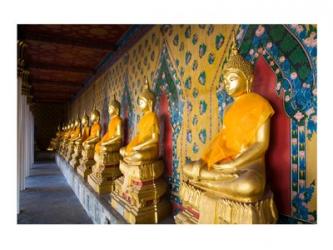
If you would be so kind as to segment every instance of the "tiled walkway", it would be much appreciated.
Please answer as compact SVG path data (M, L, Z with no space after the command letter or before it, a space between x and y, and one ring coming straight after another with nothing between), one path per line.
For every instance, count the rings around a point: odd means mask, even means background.
M92 222L83 208L72 190L58 168L55 163L43 163L39 164L35 164L31 172L31 176L28 177L26 181L27 189L21 192L20 203L21 211L18 217L18 224L91 224Z

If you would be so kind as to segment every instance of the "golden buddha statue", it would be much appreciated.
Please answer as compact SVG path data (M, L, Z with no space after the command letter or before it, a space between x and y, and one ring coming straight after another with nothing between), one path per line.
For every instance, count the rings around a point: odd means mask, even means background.
M156 223L169 214L170 208L169 204L165 196L167 189L167 185L162 176L164 168L163 162L159 157L159 138L160 134L158 118L156 114L153 110L155 101L155 95L149 88L148 82L146 79L144 89L138 99L138 105L143 114L137 126L137 135L132 139L128 145L120 149L120 154L122 158L120 161L120 171L124 176L119 178L115 181L115 185L114 189L111 193L111 206L120 212L129 223Z
M272 193L266 185L265 164L265 153L269 147L270 119L275 112L268 101L258 94L251 92L254 72L252 64L244 60L239 54L234 40L231 55L223 70L224 82L224 88L228 95L232 96L234 101L226 108L223 120L223 128L215 137L203 154L200 160L186 164L182 169L183 180L179 192L185 210L175 217L176 223L203 223L207 224L214 223L276 223L277 215Z
M60 125L58 125L57 130L55 137L52 138L47 149L47 151L51 151L52 152L58 149L59 143L60 137L61 139L62 132L60 128Z
M70 140L72 136L75 131L75 121L73 120L70 122L69 129L65 142L64 147L63 156L66 160L67 154L69 147Z
M57 149L58 154L60 154L62 149L64 138L64 137L66 133L67 126L65 125L62 126L62 131L61 135L59 139L59 145Z
M74 149L75 141L80 138L80 130L81 124L79 116L77 116L77 118L74 122L73 128L72 132L70 136L67 150L65 160L66 158L67 162L70 162L73 152L74 154Z
M89 122L89 118L86 113L85 111L81 119L81 131L79 135L75 141L74 146L74 152L72 155L71 159L70 164L74 169L75 170L79 165L79 161L82 156L82 143L89 137L90 131Z
M60 154L63 158L64 156L67 148L67 144L71 134L72 130L72 122L69 122L67 126L66 131L65 131L62 143Z
M117 101L115 95L114 98L110 103L108 109L110 120L108 125L108 129L100 141L96 144L95 148L95 152L94 156L95 164L92 168L92 173L88 177L88 182L93 189L99 194L103 194L112 192L113 187L113 183L115 179L119 177L121 173L119 169L119 164L120 156L119 151L122 144L123 134L123 127L122 120L120 116L120 103Z
M82 143L83 148L82 153L82 157L80 161L80 165L77 170L80 175L85 179L83 180L87 180L87 176L91 173L92 169L92 167L95 163L94 158L95 145L99 142L100 138L101 129L100 120L100 112L94 107L90 117L92 124L89 137Z

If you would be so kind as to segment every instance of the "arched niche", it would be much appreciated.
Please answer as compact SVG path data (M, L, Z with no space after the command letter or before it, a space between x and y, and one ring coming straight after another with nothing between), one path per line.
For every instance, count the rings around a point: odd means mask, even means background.
M166 174L167 174L171 192L170 193L171 201L176 209L180 201L177 194L179 190L179 184L180 178L178 168L179 168L180 160L177 151L177 143L183 120L182 116L184 103L183 98L183 93L180 87L180 80L170 60L169 54L166 46L164 43L159 59L158 66L153 79L153 90L156 96L156 103L155 110L160 117L159 118L161 123L160 126L162 131L161 136L162 149L164 149L164 152L160 152L165 160L166 168Z
M285 112L282 99L275 93L276 79L275 73L261 55L255 63L255 73L253 91L265 97L271 104L275 112L271 120L270 146L266 154L266 170L268 182L270 185L275 196L277 206L280 213L286 214L290 214L290 205L291 201L290 190L290 142L290 120Z
M241 25L237 37L240 52L245 59L255 64L255 90L265 96L275 107L276 115L272 119L272 145L268 154L268 173L276 198L280 213L303 220L307 220L315 215L317 211L308 211L307 204L311 199L314 189L314 181L306 187L306 137L311 141L312 134L316 132L317 103L316 84L316 32L314 26L296 25ZM290 141L287 146L286 137ZM286 117L289 121L289 127L286 121Z
M107 132L109 120L109 114L108 110L109 100L110 99L106 94L103 100L102 110L101 115L102 134L105 134Z
M121 101L121 116L123 120L124 134L124 140L123 142L126 146L129 142L132 134L131 134L133 130L133 119L134 115L133 110L133 106L128 85L128 77L126 74L124 81L124 87L122 92Z

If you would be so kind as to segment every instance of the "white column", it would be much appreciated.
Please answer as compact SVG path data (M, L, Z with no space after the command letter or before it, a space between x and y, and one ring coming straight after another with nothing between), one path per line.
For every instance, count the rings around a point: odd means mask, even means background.
M25 99L26 97L21 94L22 78L19 82L18 97L18 164L19 184L19 189L24 191L25 187L25 183L24 166L24 160L25 156L24 147L24 106Z
M28 134L30 133L29 128L29 107L27 103L27 98L25 95L24 111L25 109L24 116L24 151L25 157L24 161L25 171L25 177L27 177L29 176L30 168L30 154L29 145L30 147L29 139L30 135Z
M17 214L19 214L20 210L20 192L22 189L22 181L21 174L22 176L21 167L21 155L22 151L21 150L21 100L21 87L22 79L19 75L18 78L18 84L17 107Z
M26 160L27 156L26 151L26 130L25 132L26 125L26 104L27 106L26 100L26 96L22 95L21 91L22 83L23 85L23 80L20 76L18 79L18 114L17 120L18 124L17 129L17 136L18 134L17 141L17 182L18 180L17 187L17 198L18 202L17 213L19 213L20 205L19 201L20 197L20 191L24 190L26 187L25 183L26 171Z
M29 147L30 151L30 170L33 166L34 162L34 119L33 114L30 110L29 114L30 114L30 143Z

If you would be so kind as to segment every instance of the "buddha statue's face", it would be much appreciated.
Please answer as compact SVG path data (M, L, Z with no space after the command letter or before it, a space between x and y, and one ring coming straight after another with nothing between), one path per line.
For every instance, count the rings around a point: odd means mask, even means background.
M88 123L88 119L84 117L84 119L83 117L81 122L83 126L87 125Z
M140 111L144 112L149 110L150 109L148 100L145 98L141 96L139 96L138 101L138 106L140 110Z
M248 79L241 71L235 70L228 70L224 71L224 79L223 83L224 85L224 89L228 95L232 96L233 97L237 97L247 92L248 92L248 86L252 80L253 79Z
M90 120L91 118L91 122L97 122L99 119L98 113L97 115L95 112L92 112L91 116Z
M95 122L96 118L96 117L95 113L92 113L91 116L91 122Z
M113 105L109 105L108 110L110 116L117 115L119 112L118 108Z

